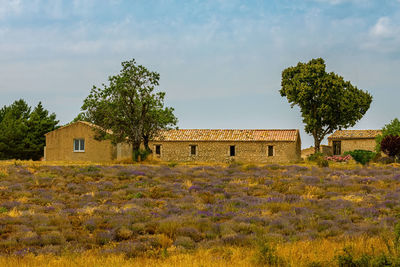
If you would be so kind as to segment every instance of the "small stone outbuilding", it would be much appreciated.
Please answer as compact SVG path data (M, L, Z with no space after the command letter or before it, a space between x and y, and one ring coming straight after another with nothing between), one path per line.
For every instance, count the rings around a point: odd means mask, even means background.
M301 152L301 143L299 130L202 130L175 130L161 131L158 137L150 141L149 145L153 152L153 157L165 161L189 162L193 161L202 162L229 162L234 161L259 163L278 162L292 162L300 160ZM99 141L95 140L95 131L98 126L87 122L79 121L50 132L46 134L46 144L44 157L46 161L91 161L96 162L118 160L132 157L132 151L130 145L123 143L113 145L109 140Z
M377 135L381 134L381 130L338 130L328 137L328 145L332 147L332 151L333 155L340 155L347 151L357 150L357 149L373 151L375 150L376 143L375 139Z

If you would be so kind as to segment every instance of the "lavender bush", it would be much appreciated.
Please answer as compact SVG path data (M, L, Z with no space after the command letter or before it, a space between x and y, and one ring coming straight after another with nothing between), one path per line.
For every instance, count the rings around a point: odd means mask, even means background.
M59 254L66 250L79 251L95 248L106 253L122 253L129 257L144 255L157 256L170 245L179 249L191 251L201 247L218 247L222 245L239 246L253 246L258 236L268 236L273 239L283 240L302 240L331 237L342 238L347 236L380 235L396 224L400 207L400 168L393 166L346 169L312 168L294 165L288 166L274 164L264 166L246 165L234 163L227 167L219 166L187 166L183 165L165 166L140 165L128 166L43 166L28 167L21 164L7 167L7 175L0 175L0 254L23 255L27 253L42 254L48 253Z

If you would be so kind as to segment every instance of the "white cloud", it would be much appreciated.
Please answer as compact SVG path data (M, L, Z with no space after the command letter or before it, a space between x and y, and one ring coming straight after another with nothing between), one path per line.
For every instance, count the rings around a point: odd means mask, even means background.
M73 0L73 12L80 15L86 15L90 13L93 8L95 1L93 0Z
M22 8L21 1L19 0L0 0L0 19L9 15L15 14L19 14L20 13Z
M381 17L377 21L369 30L369 31L365 38L365 42L361 46L363 49L370 50L381 53L389 53L398 52L400 47L400 26L396 23L394 21L395 18Z
M389 37L393 34L393 30L391 27L390 23L390 19L387 17L381 17L373 27L371 28L370 33L372 36L379 37Z
M371 4L371 0L313 0L313 1L321 3L324 3L332 5L348 4L351 3L364 6Z

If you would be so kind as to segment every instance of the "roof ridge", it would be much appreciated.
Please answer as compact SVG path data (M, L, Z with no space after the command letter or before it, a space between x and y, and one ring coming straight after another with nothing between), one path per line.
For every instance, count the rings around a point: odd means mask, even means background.
M164 130L160 132L160 136L156 137L153 141L295 141L300 138L298 129L173 129L171 130Z
M216 129L202 128L204 129L197 128L194 128L190 129L178 129L162 130L165 131L172 131L189 130L235 130L258 131L296 131L299 129Z

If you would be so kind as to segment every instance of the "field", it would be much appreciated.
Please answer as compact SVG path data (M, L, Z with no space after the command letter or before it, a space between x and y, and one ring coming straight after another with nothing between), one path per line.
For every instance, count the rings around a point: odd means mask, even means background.
M360 167L350 164L333 164L329 169L308 165L192 165L171 164L145 165L72 165L68 164L48 165L39 162L11 162L0 162L0 266L68 266L73 265L114 266L241 266L264 265L299 266L376 266L399 264L399 249L400 227L396 227L400 213L400 165Z

